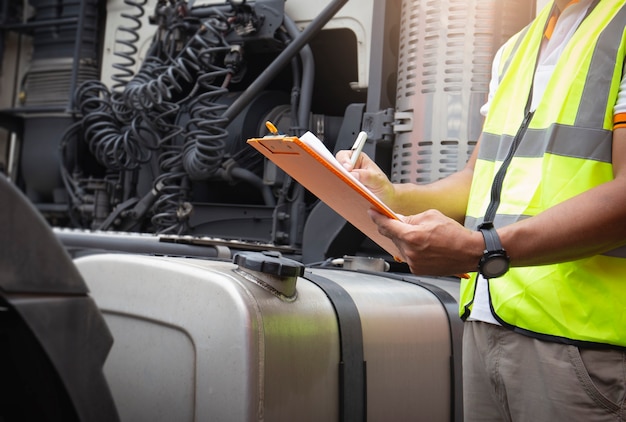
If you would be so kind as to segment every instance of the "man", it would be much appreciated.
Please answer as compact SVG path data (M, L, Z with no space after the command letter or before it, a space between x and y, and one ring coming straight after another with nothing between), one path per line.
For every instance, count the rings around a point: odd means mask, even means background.
M495 57L488 104L481 110L486 116L482 137L465 168L452 176L427 185L392 184L372 160L363 153L352 170L348 151L340 151L336 157L379 197L404 218L394 221L372 211L371 215L381 233L393 239L414 274L444 275L477 272L470 280L462 280L460 315L466 320L463 351L465 420L497 421L607 421L626 420L626 180L626 82L622 80L626 46L626 0L556 0L541 10L534 21L502 47Z

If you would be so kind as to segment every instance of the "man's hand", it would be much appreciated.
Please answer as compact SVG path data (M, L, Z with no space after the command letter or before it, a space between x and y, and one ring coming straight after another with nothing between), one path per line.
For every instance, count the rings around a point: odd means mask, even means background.
M400 221L391 219L370 209L369 214L372 219L378 226L379 232L385 236L391 238L402 253L402 259L408 264L412 274L444 276L476 271L484 249L484 240L480 232L469 230L454 220L435 210L429 210L417 215L407 216L402 216Z
M375 195L389 206L393 201L394 191L394 187L384 172L365 153L361 153L353 169L351 163L351 155L352 151L346 150L342 150L337 153L336 158L351 174L371 191Z

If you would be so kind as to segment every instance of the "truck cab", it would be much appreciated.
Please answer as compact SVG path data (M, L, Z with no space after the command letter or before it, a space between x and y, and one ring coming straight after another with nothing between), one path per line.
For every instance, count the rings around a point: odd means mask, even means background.
M0 189L5 257L0 262L0 312L7 339L21 339L2 361L3 367L28 368L27 350L47 371L12 370L12 382L23 387L0 401L0 420L19 420L29 409L43 421L70 414L66 420L246 420L462 420L458 283L457 277L418 277L278 167L247 144L247 139L268 136L267 120L290 137L313 132L332 154L351 147L359 131L368 133L364 151L397 183L428 183L453 173L464 166L482 130L481 106L487 99L493 56L505 40L528 24L546 1L326 0L322 3L297 0L26 0L0 3ZM66 410L32 397L45 397L48 390L63 396ZM49 297L59 297L61 305L50 307ZM43 379L56 381L41 391Z

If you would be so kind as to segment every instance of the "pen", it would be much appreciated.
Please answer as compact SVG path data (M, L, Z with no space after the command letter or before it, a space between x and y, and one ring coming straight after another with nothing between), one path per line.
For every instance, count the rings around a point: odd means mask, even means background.
M351 164L353 169L361 153L367 139L367 132L361 131L358 135L354 144L351 150L352 151L351 160Z

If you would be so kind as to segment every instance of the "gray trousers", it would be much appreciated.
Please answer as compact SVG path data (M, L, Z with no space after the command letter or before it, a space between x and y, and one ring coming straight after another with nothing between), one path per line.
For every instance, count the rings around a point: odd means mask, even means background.
M465 421L513 421L517 422L566 421L626 421L626 352L620 350L602 349L584 349L573 346L537 340L495 325L481 322L466 322L464 327L463 348L463 393Z

